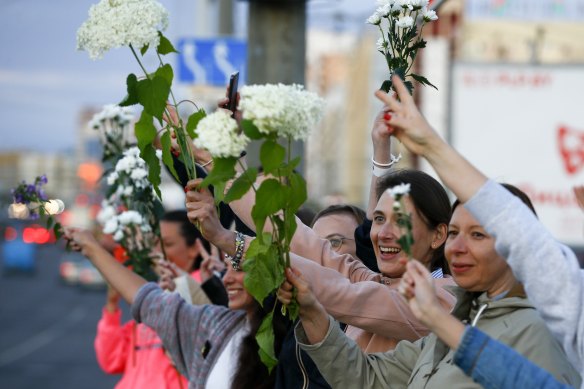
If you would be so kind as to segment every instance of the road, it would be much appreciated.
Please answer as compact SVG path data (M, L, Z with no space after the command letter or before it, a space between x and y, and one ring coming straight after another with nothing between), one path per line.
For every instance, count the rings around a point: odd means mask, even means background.
M54 245L40 248L37 258L37 272L33 275L2 275L0 279L0 387L13 389L32 388L113 388L120 376L108 376L101 371L96 361L93 344L97 324L105 298L105 291L83 291L75 287L61 284L58 278L59 259L63 251ZM125 314L127 319L127 306L124 306Z

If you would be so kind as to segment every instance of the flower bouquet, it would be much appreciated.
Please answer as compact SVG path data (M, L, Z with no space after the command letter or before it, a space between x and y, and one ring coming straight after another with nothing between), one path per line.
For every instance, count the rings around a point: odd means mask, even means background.
M198 138L194 139L196 146L207 149L213 157L214 168L204 180L203 185L214 185L216 201L230 202L239 199L250 190L254 190L256 199L251 214L258 234L248 248L243 266L245 273L245 287L261 305L267 296L274 294L285 279L285 269L290 266L290 244L297 226L294 215L307 198L306 184L302 176L294 170L300 162L300 157L290 159L291 140L305 139L323 115L324 101L315 94L307 91L298 85L247 85L241 89L238 109L242 111L242 119L240 125L225 111L219 110L202 119L197 128ZM280 312L272 312L264 319L256 336L260 349L260 357L270 371L277 362L274 350L274 335L271 323L274 315L288 313L292 319L297 318L298 306L292 303ZM265 178L257 189L254 184L258 175L258 168L241 166L243 172L236 174L235 169L241 152L251 140L262 141L259 157ZM233 183L223 196L226 182L233 179ZM272 226L271 232L262 233L267 222ZM279 144L281 139L286 146Z
M159 132L154 122L156 120L161 128L160 141L162 145L162 160L178 181L178 176L175 170L171 144L171 136L175 138L181 153L176 155L185 166L189 178L196 178L195 160L190 146L191 140L196 136L194 130L199 120L205 116L204 110L199 109L189 117L185 124L180 118L177 122L168 120L178 108L180 103L176 101L171 90L174 74L172 67L163 61L163 56L177 51L170 42L162 33L168 26L168 12L161 4L154 0L101 0L98 4L92 5L89 11L89 17L77 31L77 49L88 51L92 59L100 58L109 49L128 46L143 72L141 77L131 73L126 79L127 95L119 105L128 106L139 104L143 109L139 120L134 127L141 158L148 164L148 177L159 197L160 193L159 187L161 167L153 144ZM152 51L158 61L158 67L153 71L148 71L140 57Z
M97 217L98 222L103 226L103 233L112 235L114 240L120 244L125 250L125 260L124 265L131 267L133 271L151 281L156 280L157 276L152 269L152 259L151 254L156 244L159 240L159 218L163 211L162 205L157 198L149 181L146 163L139 155L140 151L136 146L124 151L116 163L115 168L107 177L108 190L106 199L102 203L102 208Z
M57 239L62 235L62 231L60 223L56 222L53 215L59 214L64 211L64 202L58 199L49 200L43 188L48 181L46 175L42 175L35 178L35 180L31 185L23 181L17 187L12 189L11 193L13 197L13 203L9 209L9 216L16 218L27 218L35 220L47 216L47 228L52 229Z
M391 75L397 74L403 81L411 94L413 90L413 83L407 78L410 77L422 84L437 88L424 77L412 72L412 67L418 51L426 46L426 42L422 37L422 31L425 24L438 19L435 11L428 8L429 0L378 0L379 6L373 14L367 19L367 23L378 26L381 36L377 42L377 49L385 58L389 72L388 77L379 88L387 93L392 89Z
M110 104L103 107L103 110L93 116L88 125L93 129L99 131L100 136L100 140L103 146L103 157L101 161L115 163L121 156L125 149L129 147L129 126L134 117L132 110L127 107L121 107L118 105Z

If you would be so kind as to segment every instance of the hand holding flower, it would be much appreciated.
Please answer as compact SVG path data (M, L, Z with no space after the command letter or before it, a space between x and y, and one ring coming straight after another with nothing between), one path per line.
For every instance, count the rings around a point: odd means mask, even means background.
M400 140L411 152L421 156L428 157L434 149L445 143L429 124L419 111L412 97L399 77L393 76L392 78L399 100L382 91L375 91L375 96L387 105L391 116L389 120L384 119L385 123L391 127L390 132Z

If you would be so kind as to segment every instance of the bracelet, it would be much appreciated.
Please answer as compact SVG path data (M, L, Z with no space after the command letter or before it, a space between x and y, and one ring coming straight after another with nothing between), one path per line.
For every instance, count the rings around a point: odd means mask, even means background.
M401 152L397 157L391 153L390 156L391 159L389 163L381 163L377 162L372 158L371 160L374 166L376 166L380 168L388 168L390 167L399 161L402 157Z
M372 157L373 169L373 175L377 177L380 177L386 174L391 167L392 166L398 162L402 157L401 152L397 157L390 153L391 157L391 161L389 163L385 164L376 162Z
M225 254L225 258L231 262L232 268L236 271L241 271L241 261L243 257L243 253L245 242L244 236L241 232L237 232L235 239L235 246L236 248L234 257L227 254Z

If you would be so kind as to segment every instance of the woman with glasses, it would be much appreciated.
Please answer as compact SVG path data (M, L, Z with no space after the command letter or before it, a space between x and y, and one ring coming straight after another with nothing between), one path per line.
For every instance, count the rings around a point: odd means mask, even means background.
M312 222L312 228L317 235L321 238L329 241L333 250L341 254L349 254L356 258L356 246L354 236L355 229L362 224L366 216L365 211L356 206L345 204L334 204L322 210L316 214Z

